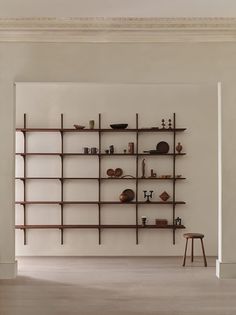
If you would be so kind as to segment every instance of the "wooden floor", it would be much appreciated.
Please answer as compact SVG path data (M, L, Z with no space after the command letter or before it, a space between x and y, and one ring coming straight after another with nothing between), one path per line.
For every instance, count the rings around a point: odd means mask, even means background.
M176 258L61 258L57 257L37 258L24 257L26 258L18 258L19 266L19 277L14 280L0 280L0 315L68 315L72 314L81 315L93 314L100 315L130 315L138 314L147 315L151 314L160 315L236 315L236 280L218 280L215 275L215 258L208 258L209 268L203 267L202 259L198 258L194 264L184 268L181 266L182 258Z

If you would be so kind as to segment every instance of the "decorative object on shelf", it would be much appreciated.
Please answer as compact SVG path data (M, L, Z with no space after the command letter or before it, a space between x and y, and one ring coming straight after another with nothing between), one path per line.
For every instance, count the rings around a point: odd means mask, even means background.
M88 147L84 147L83 150L84 155L85 154L89 154L89 148Z
M180 154L183 148L180 142L179 141L176 147L176 151Z
M160 154L165 154L169 152L169 144L167 142L163 141L159 142L156 146L156 151Z
M183 176L179 174L175 176L178 178L181 178Z
M110 177L114 177L118 178L122 176L123 174L123 170L120 168L116 168L115 170L110 168L110 169L107 170L107 175Z
M147 153L154 155L156 154L156 155L160 153L156 150L146 150L142 152Z
M142 174L141 178L145 178L145 170L146 164L145 163L145 159L143 159L142 162Z
M167 129L172 129L172 122L170 118L168 121L168 124L169 128Z
M132 175L124 175L120 178L125 178L123 179L128 178L136 178Z
M156 219L155 222L157 226L164 227L168 225L168 220L166 219Z
M122 123L118 124L112 124L109 126L113 129L126 129L128 126L129 125L125 123Z
M134 142L130 142L129 144L128 142L128 153L130 154L134 154Z
M165 119L162 119L162 123L161 126L162 124L162 129L165 129Z
M151 189L148 193L145 189L143 192L144 194L144 198L146 198L146 202L148 203L151 202L150 198L151 200L153 196L153 192Z
M106 152L104 153L109 154L109 150L108 149L104 151Z
M159 130L159 127L152 127L149 129Z
M74 124L75 129L84 129L85 127L86 126L77 125L79 124Z
M151 169L151 174L149 178L156 178L157 176L157 174L153 171L155 170Z
M119 197L120 201L123 203L129 202L129 198L128 195L123 192L122 192Z
M181 224L182 226L182 219L179 217L177 217L174 221L174 225L180 226Z
M123 170L120 168L116 168L114 172L114 176L117 177L117 178L122 176L123 174Z
M90 129L94 129L95 125L95 121L94 120L90 120L89 123L89 127Z
M97 154L98 153L98 149L96 147L92 147L90 150L91 154Z
M162 201L166 202L170 197L170 195L165 191L158 197L160 197Z
M125 149L123 151L125 155L127 152L127 150Z
M106 170L108 171L106 172L109 177L114 177L114 170L110 168L111 169Z
M114 154L114 145L110 145L109 148L110 154Z
M142 216L141 219L143 228L145 226L146 226L147 221L147 217L146 216Z
M122 192L128 195L129 202L130 201L132 201L135 197L135 192L131 189L126 189Z
M120 201L123 202L130 202L134 199L135 195L134 191L131 189L127 189L123 191L120 195Z
M165 178L171 178L173 176L171 175L165 175Z

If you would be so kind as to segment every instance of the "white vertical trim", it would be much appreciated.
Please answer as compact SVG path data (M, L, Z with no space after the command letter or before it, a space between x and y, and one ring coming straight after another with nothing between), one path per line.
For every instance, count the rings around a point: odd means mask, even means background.
M217 86L218 98L218 259L221 263L222 261L222 223L223 225L222 218L222 86L221 82L218 82Z

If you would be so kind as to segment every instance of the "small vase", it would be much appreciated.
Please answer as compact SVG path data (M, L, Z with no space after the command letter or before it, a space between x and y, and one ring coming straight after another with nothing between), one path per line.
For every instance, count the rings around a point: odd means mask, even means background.
M95 123L95 121L94 120L90 120L89 123L89 127L90 129L94 129Z
M181 153L181 152L183 148L180 142L179 141L176 147L176 151L179 153Z

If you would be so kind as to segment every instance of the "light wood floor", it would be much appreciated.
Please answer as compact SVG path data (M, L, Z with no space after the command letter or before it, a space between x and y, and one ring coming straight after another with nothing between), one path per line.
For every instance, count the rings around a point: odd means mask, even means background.
M14 280L0 280L0 315L68 315L72 314L81 315L121 315L147 314L160 315L236 315L236 280L218 280L215 275L215 258L208 258L209 268L202 267L203 263L199 257L194 265L183 268L181 264L183 258L71 258L50 257L44 258L40 257L36 258L24 257L26 258L18 258L19 266L19 276Z

